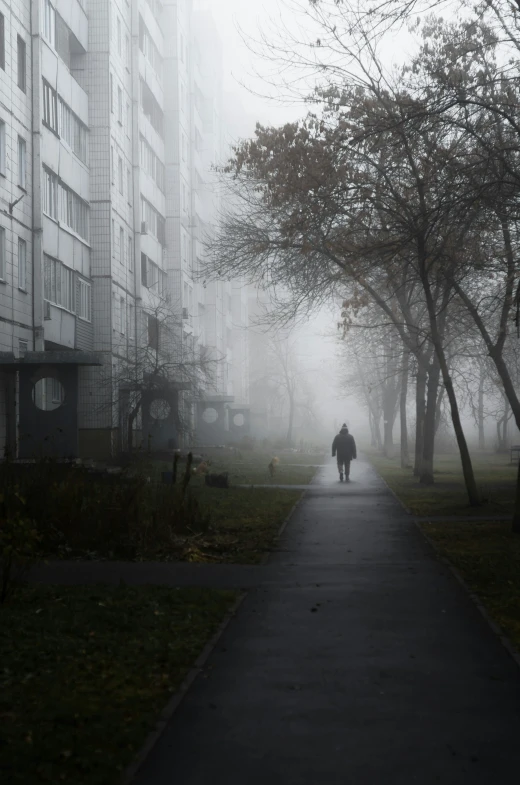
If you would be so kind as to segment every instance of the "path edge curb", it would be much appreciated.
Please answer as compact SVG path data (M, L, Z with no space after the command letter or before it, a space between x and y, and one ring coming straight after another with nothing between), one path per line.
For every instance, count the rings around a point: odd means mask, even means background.
M458 570L453 565L448 558L440 554L432 541L422 527L420 522L414 518L412 518L413 523L429 546L432 550L436 560L442 563L450 571L452 575L462 588L475 606L487 624L519 668L520 668L520 652L513 644L505 632L492 618L486 609L478 595L474 592ZM404 510L410 515L413 513L408 509L397 495L391 488L371 462L372 467L377 474Z
M120 781L120 785L132 785L136 776L151 753L165 730L168 723L180 706L190 688L202 671L204 666L215 649L221 637L236 614L247 595L248 590L241 590L238 597L220 624L217 630L205 645L195 662L176 691L171 697L159 715L154 728L148 735L145 741L131 763L125 770Z
M262 558L260 565L265 566L269 561L272 555L276 550L282 536L293 515L302 502L307 491L302 491L299 499L294 504L279 528L273 540L270 548L266 554Z
M262 566L266 565L274 552L284 532L292 517L305 498L308 489L304 489L301 493L300 497L292 507L281 525L273 541L271 548L264 556L261 562ZM310 487L318 472L319 467L317 467L311 479L308 484L308 487Z
M126 768L120 781L120 785L132 785L136 776L165 730L168 723L180 706L187 693L203 669L203 667L215 649L222 635L238 611L249 591L242 589L237 599L222 621L217 630L212 637L206 644L196 661L185 677L178 689L171 697L159 716L154 730L150 732L147 738L130 765ZM268 562L284 531L296 510L302 502L307 491L303 490L299 498L292 507L280 527L273 540L272 549L263 558L260 564L264 566ZM309 486L317 473L317 468L309 484Z
M503 629L490 615L479 596L472 589L459 571L450 561L447 557L440 554L437 550L433 542L428 535L422 528L420 522L414 521L414 523L427 543L432 548L437 560L447 567L453 576L469 597L481 615L518 667L520 670L520 652L511 641Z
M413 515L412 511L405 505L394 490L390 486L371 462L370 459L368 459L373 470L374 470L386 487L398 502L407 514L411 516Z

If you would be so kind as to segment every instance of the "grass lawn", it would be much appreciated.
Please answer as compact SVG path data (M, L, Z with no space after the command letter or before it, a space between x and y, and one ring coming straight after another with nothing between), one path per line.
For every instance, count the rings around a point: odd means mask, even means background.
M295 452L289 453L274 451L259 451L221 450L214 448L207 448L202 452L210 461L210 473L228 473L230 485L248 485L252 484L267 485L287 484L291 485L308 484L316 472L316 467L323 463L323 455L319 454L315 455ZM274 478L272 480L267 467L273 457L278 457L279 461ZM161 471L171 471L171 465L161 462L154 467L159 476ZM192 481L193 488L205 484L202 477L195 476ZM181 475L184 464L180 463L178 468Z
M109 539L104 527L84 526L80 529L70 527L63 547L60 542L45 549L41 555L45 559L149 561L177 561L252 564L260 563L276 542L276 536L282 523L301 496L302 491L282 489L231 488L227 489L210 488L200 484L191 491L201 505L202 509L210 513L210 526L201 531L176 531L161 527L141 541L129 548L126 534L120 539Z
M511 532L510 522L498 522L481 521L465 523L423 523L421 527L438 552L447 558L458 570L471 588L479 597L489 613L502 628L516 647L520 650L520 536Z
M467 503L459 458L455 455L441 455L436 458L435 486L421 487L411 473L400 468L398 458L390 460L365 450L374 466L404 504L419 516L481 516L483 520L474 522L421 522L421 528L439 553L450 561L481 601L490 615L502 628L516 647L520 649L520 536L512 533L510 521L489 521L490 514L505 515L512 513L515 490L517 466L509 462L509 456L495 453L477 453L472 456L477 482L488 502L479 508L470 508Z
M417 516L461 516L468 515L488 518L493 515L506 515L512 513L515 493L517 466L509 462L509 455L490 453L473 453L472 458L477 484L483 498L488 500L481 507L473 508L468 505L459 456L455 454L442 454L436 457L434 474L435 484L431 486L421 486L410 470L400 469L399 458L387 459L372 451L366 450L365 452L376 469L402 501Z
M256 564L261 562L264 557L274 546L279 528L301 495L301 491L240 488L218 489L202 486L196 489L197 496L202 505L211 511L212 523L210 528L207 532L189 537L179 538L176 547L161 556L167 560L176 559L192 561L246 564Z
M0 781L8 785L58 785L118 785L123 771L132 761L171 695L178 687L205 644L215 631L237 596L234 592L203 589L168 589L160 587L112 588L103 586L66 588L36 586L20 590L0 611Z

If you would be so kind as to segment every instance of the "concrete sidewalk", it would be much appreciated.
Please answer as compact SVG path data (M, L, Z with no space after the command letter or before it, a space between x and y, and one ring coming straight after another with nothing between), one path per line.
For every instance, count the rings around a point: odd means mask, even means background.
M339 485L334 464L322 470L286 529L278 551L266 567L258 568L262 580L249 594L225 632L202 677L195 682L136 777L135 785L420 785L506 785L518 782L520 767L520 671L454 578L434 557L412 522L369 466L357 460L353 465L351 484Z

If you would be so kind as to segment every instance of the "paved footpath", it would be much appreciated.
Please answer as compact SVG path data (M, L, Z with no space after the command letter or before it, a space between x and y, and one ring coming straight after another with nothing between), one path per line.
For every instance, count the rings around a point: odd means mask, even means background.
M520 671L454 578L434 557L414 525L369 465L359 460L353 464L351 484L339 485L334 464L322 469L284 533L280 547L225 632L202 677L195 682L135 779L135 785L438 785L517 785L520 775Z

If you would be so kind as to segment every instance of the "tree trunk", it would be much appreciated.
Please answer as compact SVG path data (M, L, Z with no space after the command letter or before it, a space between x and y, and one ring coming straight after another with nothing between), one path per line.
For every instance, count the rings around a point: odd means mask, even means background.
M484 414L484 379L482 374L479 381L478 400L478 411L477 415L478 421L478 440L479 450L485 450Z
M420 364L417 369L416 390L416 422L415 451L414 476L420 476L421 472L424 440L424 426L425 406L426 382L427 372Z
M517 427L520 431L520 399L517 394L506 363L503 358L502 349L498 341L496 346L491 339L484 322L477 309L461 288L455 283L454 285L457 292L468 309L484 340L489 351L489 355L494 363L504 387L504 392L511 406ZM520 482L517 482L517 486L515 506L516 511L520 510ZM513 517L512 530L516 532L520 531L516 522L517 511Z
M371 444L372 448L377 446L376 435L374 420L371 410L369 408L369 423L371 434Z
M289 396L289 421L286 440L287 446L292 446L293 438L293 432L294 410L294 400L292 396Z
M138 408L136 408L131 412L129 413L127 423L127 432L128 452L131 453L133 452L133 425L138 413Z
M516 492L516 496L515 505L512 523L512 531L515 533L520 534L520 458L519 456L517 473Z
M428 374L426 405L423 430L423 448L421 470L419 477L420 484L430 485L434 484L434 459L435 433L437 406L437 397L439 384L440 370L438 361L435 356L432 360Z
M409 452L408 439L407 416L406 407L407 399L409 368L409 350L403 350L403 358L401 378L400 401L400 450L401 468L409 468Z
M436 404L435 427L435 434L437 434L440 425L442 412L441 406L442 402L445 392L444 386L441 386L438 392L437 400Z
M390 458L393 457L393 419L390 415L388 419L384 419L384 452L385 456Z
M502 451L501 438L501 424L502 420L500 419L496 421L497 441L497 452L501 452Z
M458 443L461 460L468 498L470 506L479 506L480 500L472 466L471 458L463 430L453 385L446 366L443 370L443 375L445 374L445 385L450 404L452 419ZM444 362L441 358L441 364Z
M440 367L444 384L450 405L451 415L459 449L466 489L470 506L478 506L480 501L469 451L462 426L458 404L447 362L437 318L436 306L433 299L429 281L423 269L421 276L424 290L431 331L431 338ZM444 292L443 301L443 314L446 315L446 309L449 293L448 287Z
M397 413L397 406L399 391L398 384L390 388L389 384L383 392L383 410L384 432L384 453L386 457L392 458L394 453L393 430Z
M380 414L378 417L374 417L375 432L376 436L377 449L380 450L382 449L383 445L381 434L380 421Z
M509 413L509 408L507 400L504 395L504 412L502 424L502 430L501 439L503 450L507 452L508 446L507 442Z

